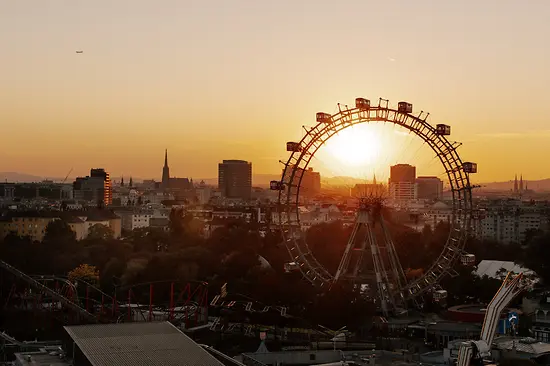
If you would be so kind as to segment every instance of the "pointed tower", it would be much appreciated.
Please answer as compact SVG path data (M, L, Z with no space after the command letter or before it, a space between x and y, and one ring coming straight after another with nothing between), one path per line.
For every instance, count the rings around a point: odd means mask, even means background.
M121 185L120 183L121 187L124 187L124 178L122 175L121 181Z
M133 186L133 180L131 176L130 175L129 186L131 189Z
M518 184L517 173L515 176L514 184L513 193L516 194L518 193Z
M523 180L522 173L520 176L519 191L520 194L523 193Z
M167 148L165 151L165 160L162 175L162 181L161 183L163 188L168 188L169 186L170 175L169 171L167 155Z
M373 177L373 184L376 185L377 184L376 175L374 172Z

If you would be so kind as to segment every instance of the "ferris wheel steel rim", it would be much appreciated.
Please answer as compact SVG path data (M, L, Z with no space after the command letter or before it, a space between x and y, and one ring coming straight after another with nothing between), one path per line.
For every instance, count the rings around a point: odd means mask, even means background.
M385 105L372 106L368 109L354 108L339 111L331 116L331 123L319 122L313 127L309 129L299 143L300 151L292 151L284 169L280 183L283 188L279 192L279 222L283 235L283 240L293 262L297 263L301 274L314 285L322 287L331 283L334 276L325 269L315 258L301 233L299 208L300 202L300 189L303 176L315 154L332 136L346 128L363 123L378 122L390 123L405 128L423 140L434 152L445 170L452 194L451 230L441 254L431 266L421 277L407 284L402 293L409 299L413 299L434 288L444 276L452 272L452 267L459 260L469 233L472 206L471 189L468 172L463 171L463 163L457 151L458 143L449 141L444 135L436 133L436 128L426 122L427 113L422 119L423 111L417 116L387 107L387 100Z

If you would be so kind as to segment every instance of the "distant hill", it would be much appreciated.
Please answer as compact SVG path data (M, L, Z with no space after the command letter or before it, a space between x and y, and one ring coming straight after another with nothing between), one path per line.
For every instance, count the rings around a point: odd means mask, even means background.
M498 182L480 183L481 186L480 190L487 190L508 191L512 190L514 186L514 180L503 182ZM550 178L539 180L523 180L524 186L527 186L527 188L536 191L550 191Z
M57 177L39 176L30 174L15 172L0 172L0 182L39 182L45 180L51 180L55 182L59 182L63 181L64 177ZM321 176L321 182L323 186L345 186L349 187L357 184L370 183L370 180L361 179L352 177L341 176L331 177L327 177ZM513 189L514 181L511 180L502 182L493 182L479 183L481 186L479 190L509 191ZM253 186L260 187L268 187L271 180L280 180L281 175L277 174L253 174ZM524 184L530 189L537 191L550 191L550 178L539 180L524 180ZM196 179L195 177L194 182L197 183L203 180L209 185L217 186L218 182L218 178L208 178ZM122 177L110 177L114 181L119 182ZM144 180L137 177L133 177L134 182L140 182ZM69 183L73 181L74 177L70 176L67 180ZM129 176L125 176L125 182L129 182Z
M55 181L57 180L61 180L64 178L58 179L60 178L50 178L38 176L33 175L29 174L14 172L0 172L0 182L39 182L46 179L50 179Z

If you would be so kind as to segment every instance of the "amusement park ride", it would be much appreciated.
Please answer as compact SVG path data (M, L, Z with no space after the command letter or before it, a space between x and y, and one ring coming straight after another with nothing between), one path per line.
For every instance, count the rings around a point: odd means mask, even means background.
M343 281L350 281L356 285L368 285L370 295L384 316L400 314L412 304L422 304L424 294L430 294L435 301L444 301L448 293L438 285L444 276L457 274L453 268L456 264L473 265L476 257L463 251L469 236L475 211L472 207L472 187L469 175L477 172L477 163L463 162L457 150L461 143L447 140L452 128L444 123L433 126L426 121L429 114L422 111L413 116L413 105L407 102L399 102L396 108L390 107L388 100L380 98L376 106L365 98L356 98L354 108L339 106L336 114L317 112L315 126L305 129L306 133L299 142L287 142L286 147L290 155L285 163L281 180L270 182L270 188L278 192L278 223L291 260L285 264L285 270L298 272L313 285L324 291ZM301 229L300 206L305 200L301 195L303 177L316 153L333 135L359 123L383 122L404 128L424 142L435 154L443 168L449 184L452 199L449 235L440 255L419 279L408 281L401 266L385 217L384 198L374 195L361 198L352 231L335 274L330 273L315 257L307 243L305 232ZM34 305L53 312L60 309L67 309L76 316L75 322L99 323L104 322L169 320L190 327L208 323L207 306L229 308L242 307L245 312L259 314L273 311L287 318L286 307L261 306L253 309L253 302L228 300L225 287L209 304L207 284L203 282L182 284L171 281L145 284L137 295L136 286L117 290L112 297L84 281L79 288L68 280L55 277L32 277L0 260L0 269L10 273L34 291ZM487 309L480 341L465 342L460 348L458 366L469 366L488 355L500 312L523 289L522 275L514 276L509 274ZM154 299L160 291L163 298L169 297L169 304L155 305ZM224 325L218 321L210 325L211 330L223 329ZM14 287L10 294L21 298L21 292Z
M423 294L431 293L434 301L443 301L448 293L439 286L441 279L448 274L457 274L452 267L459 262L468 265L475 263L475 256L464 252L464 247L470 231L472 215L472 187L469 175L477 172L477 163L463 162L457 151L460 143L448 141L451 130L450 126L444 124L430 125L426 120L429 114L421 111L417 116L413 115L413 105L407 102L399 102L396 109L390 107L388 100L380 98L377 106L363 98L355 98L355 109L338 105L339 111L333 115L322 112L316 114L317 124L310 128L304 127L306 134L299 142L287 142L286 146L290 156L284 164L284 170L280 181L271 181L270 189L278 191L279 223L291 260L286 266L287 270L300 271L305 279L314 285L327 290L340 281L349 280L356 284L365 284L361 274L366 253L370 254L374 281L369 284L371 289L376 289L379 308L385 316L398 313L410 303L420 304ZM299 206L304 202L300 194L304 173L317 152L333 135L359 123L383 122L399 126L414 134L432 149L442 165L448 180L452 196L451 230L441 254L422 277L407 283L382 214L382 200L374 197L363 200L357 213L353 230L336 273L332 274L316 259L309 247L301 227ZM375 226L378 222L383 231L383 241L376 240ZM359 247L355 247L356 237L360 231L366 232ZM354 251L360 252L358 258L353 263L350 259Z
M517 294L530 285L524 278L522 273L515 275L508 273L501 286L489 304L487 308L483 323L480 340L465 342L460 346L459 351L457 366L466 366L483 365L483 359L490 356L491 346L495 336L496 329L501 313L508 305Z

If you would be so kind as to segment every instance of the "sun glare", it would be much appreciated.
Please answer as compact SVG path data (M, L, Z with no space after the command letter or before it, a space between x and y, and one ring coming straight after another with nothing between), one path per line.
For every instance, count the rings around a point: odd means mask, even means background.
M374 126L363 124L364 125L353 126L341 131L336 135L329 139L326 146L327 153L337 160L341 164L347 167L363 167L372 166L379 158L381 150L381 145Z

